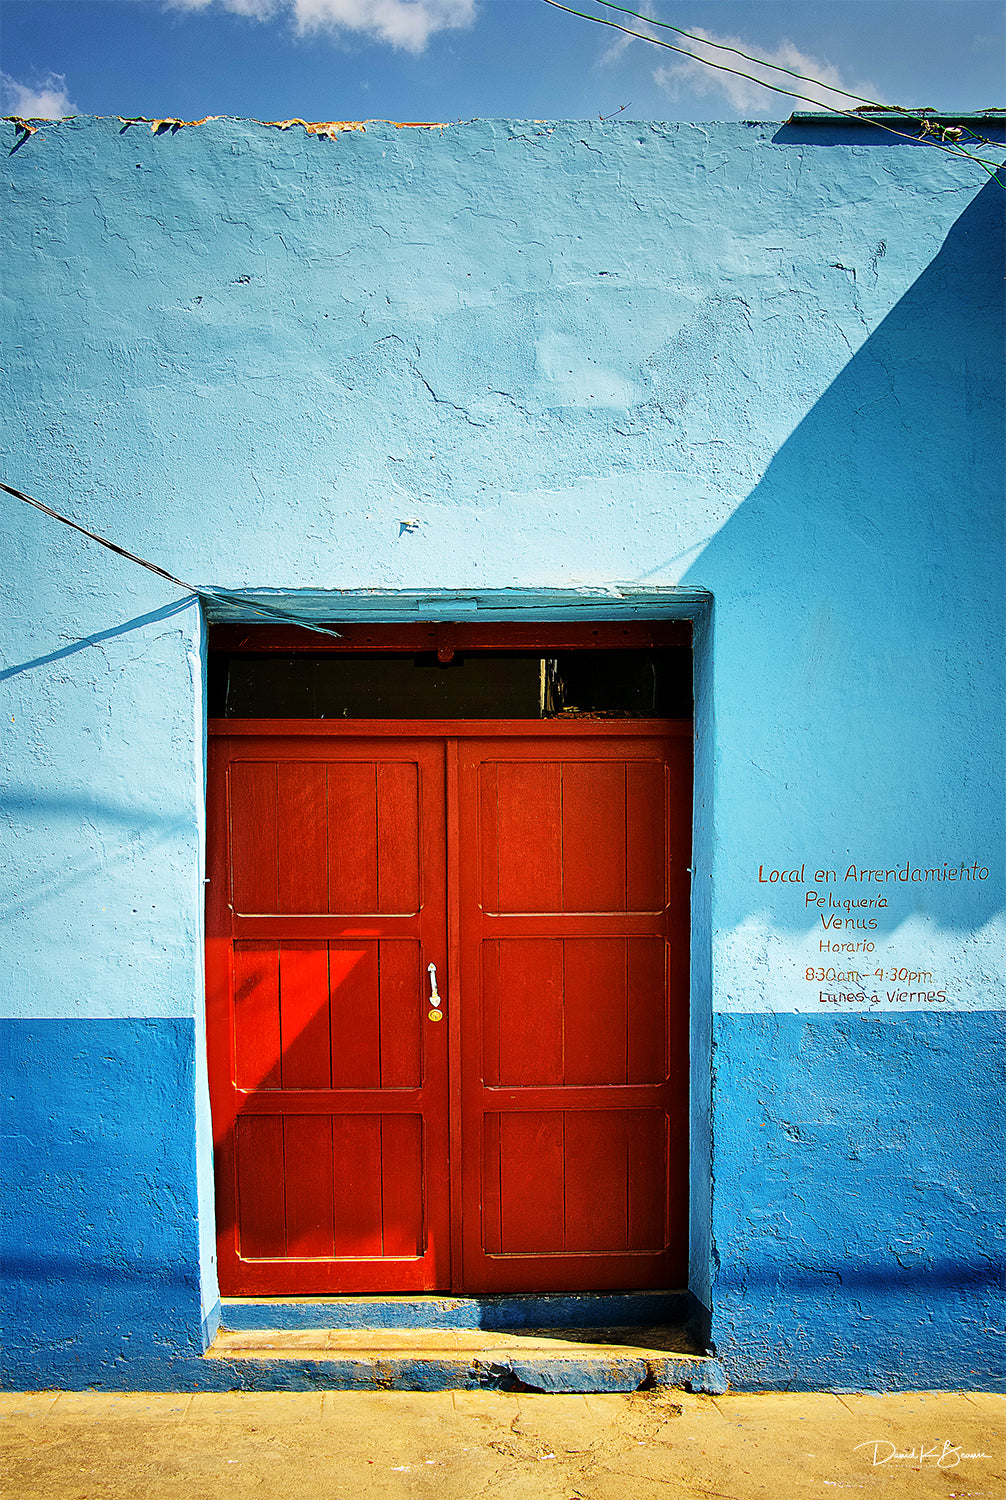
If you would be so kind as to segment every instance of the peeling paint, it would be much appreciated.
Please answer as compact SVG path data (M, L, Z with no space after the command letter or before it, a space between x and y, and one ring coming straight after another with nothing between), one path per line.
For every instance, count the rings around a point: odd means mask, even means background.
M443 132L451 128L451 122L345 121L309 121L299 118L291 118L280 121L254 121L254 123L284 131L296 126L302 128L308 135L325 137L335 140L341 133L352 132L365 133L369 125L380 123L388 124L399 130L412 129ZM125 117L118 115L113 117L126 127L147 123L154 135L173 133L229 118L225 116L212 115L196 120L185 120L175 117L147 117L143 116ZM14 114L0 117L12 123L27 136L34 134L40 126ZM58 126L62 120L44 120L46 126ZM64 116L64 120L76 119L76 116Z
M333 139L340 133L346 131L356 131L365 132L367 125L363 122L331 121L325 122L308 122L302 119L297 118L281 121L265 121L260 123L285 131L293 126L300 126L310 135L326 135Z

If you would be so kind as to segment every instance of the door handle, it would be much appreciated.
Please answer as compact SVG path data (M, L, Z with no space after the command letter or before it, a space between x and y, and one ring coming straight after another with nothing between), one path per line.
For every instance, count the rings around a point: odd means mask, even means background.
M430 1008L428 1012L428 1019L435 1022L441 1021L443 1014L443 1002L437 988L436 965L431 961L428 966L428 972L430 980Z

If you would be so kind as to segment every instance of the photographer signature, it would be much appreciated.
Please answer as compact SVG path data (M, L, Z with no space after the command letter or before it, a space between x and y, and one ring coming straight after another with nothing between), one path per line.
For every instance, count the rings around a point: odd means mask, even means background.
M929 1448L922 1446L900 1451L892 1440L868 1440L855 1446L854 1451L861 1449L872 1450L871 1461L872 1466L878 1466L895 1461L913 1461L919 1464L932 1460L936 1467L948 1468L957 1466L963 1459L978 1459L991 1457L987 1453L966 1451L948 1440Z

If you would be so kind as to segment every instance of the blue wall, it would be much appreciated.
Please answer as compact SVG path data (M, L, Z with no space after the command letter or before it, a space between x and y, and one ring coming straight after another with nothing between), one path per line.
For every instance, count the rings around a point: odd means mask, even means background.
M78 118L22 134L6 124L5 215L11 237L0 322L9 361L5 478L202 589L240 591L317 618L497 618L674 614L698 621L694 980L692 1288L711 1309L713 1337L731 1377L745 1386L1003 1384L991 1332L1002 1315L1001 1158L994 1058L1006 996L1003 930L1003 534L1002 189L975 167L864 126L477 123L433 132L378 124L331 139L226 119L177 130ZM201 1318L213 1319L212 1192L202 1044L203 616L195 599L5 496L3 667L5 744L3 929L11 1086L4 1090L15 1300L11 1384L198 1384ZM255 619L249 607L209 602L212 617Z
M833 1384L849 1389L1001 1387L1002 1247L985 1226L1001 1200L1004 1137L1001 1106L1006 1044L1001 1014L912 1014L818 1018L791 1014L716 1018L717 1161L726 1169L716 1184L717 1332L732 1380L746 1387L814 1389Z
M194 1044L192 1019L101 1020L75 1019L0 1022L5 1069L4 1218L4 1347L10 1373L36 1387L79 1387L99 1378L153 1389L173 1381L171 1364L201 1354L197 1203L195 1193Z

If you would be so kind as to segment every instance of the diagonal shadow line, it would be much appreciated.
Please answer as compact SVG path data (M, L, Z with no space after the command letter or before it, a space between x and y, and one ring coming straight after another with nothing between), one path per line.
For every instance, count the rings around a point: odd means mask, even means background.
M60 875L40 879L33 888L21 891L16 897L0 907L0 923L37 906L44 901L50 901L135 856L152 853L157 846L166 842L176 833L189 831L193 825L192 820L184 815L174 819L150 818L137 826L131 836L111 855L99 854L86 865L74 868Z
M65 658L110 639L150 624L166 619L191 607L195 596L189 595L148 613L129 620L121 624L79 639L67 646L45 655L10 667L0 672L0 681Z

